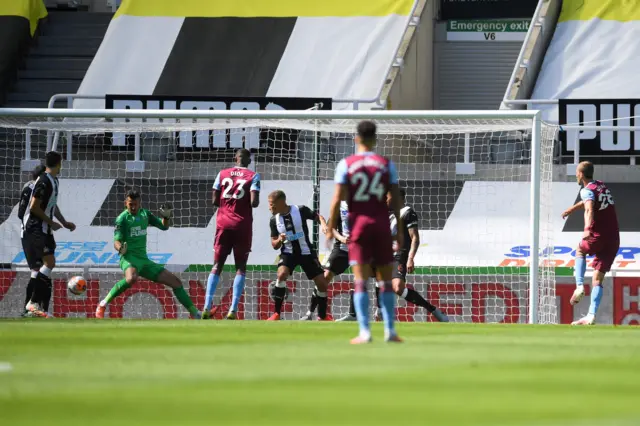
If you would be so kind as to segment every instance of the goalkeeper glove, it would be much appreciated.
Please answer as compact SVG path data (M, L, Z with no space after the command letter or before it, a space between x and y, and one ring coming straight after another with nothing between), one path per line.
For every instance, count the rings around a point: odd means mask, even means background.
M119 251L118 252L121 256L126 254L127 250L127 243L125 242L123 243L122 243Z
M162 205L161 206L159 210L160 216L166 219L171 219L173 207L170 203L166 203Z

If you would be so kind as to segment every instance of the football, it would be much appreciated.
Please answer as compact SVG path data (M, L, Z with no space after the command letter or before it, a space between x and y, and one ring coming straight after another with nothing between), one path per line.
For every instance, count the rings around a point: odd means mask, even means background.
M83 294L87 288L87 282L84 277L80 276L73 276L68 282L68 289L72 294L79 295Z

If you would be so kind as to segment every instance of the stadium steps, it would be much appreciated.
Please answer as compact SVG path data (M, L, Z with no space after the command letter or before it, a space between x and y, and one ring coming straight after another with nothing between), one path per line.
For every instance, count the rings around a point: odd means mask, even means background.
M18 73L18 79L7 97L4 107L15 108L46 108L51 97L58 93L76 93L103 39L113 15L109 13L93 13L70 10L66 11L50 10L47 21L42 24L40 33ZM0 172L3 177L3 183L0 187L0 222L6 219L17 200L18 191L28 178L28 173L20 172L20 165L25 153L25 131L0 127ZM43 158L46 148L46 132L37 132L32 134L31 158ZM78 151L83 150L90 154L103 148L99 147L79 147ZM58 101L55 107L66 107L66 101ZM103 154L90 156L104 158Z
M31 49L23 67L19 70L17 82L9 93L5 107L46 107L51 96L58 93L76 93L103 39L113 15L109 13L93 13L77 11L61 11L51 10L47 20L41 29L41 33ZM60 102L56 106L65 106L65 102Z

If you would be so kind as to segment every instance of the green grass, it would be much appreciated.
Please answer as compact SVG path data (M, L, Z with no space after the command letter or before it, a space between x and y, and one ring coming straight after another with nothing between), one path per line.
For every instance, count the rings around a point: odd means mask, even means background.
M374 328L375 343L367 346L349 346L348 341L356 332L354 323L145 321L54 320L50 321L0 321L0 423L4 425L199 425L386 425L576 425L637 425L640 382L640 328L599 326L587 328L552 326L402 323L398 329L406 341L402 346L382 343L379 323Z

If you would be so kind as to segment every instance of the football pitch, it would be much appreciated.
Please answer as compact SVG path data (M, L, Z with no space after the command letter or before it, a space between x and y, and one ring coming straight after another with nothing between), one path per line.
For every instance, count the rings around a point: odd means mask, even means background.
M0 417L2 425L189 425L204 424L237 425L388 425L637 425L640 388L640 328L599 326L591 327L408 323L398 327L405 344L383 344L381 324L374 325L374 344L351 347L347 341L356 334L357 325L349 323L227 321L9 320L0 322Z

